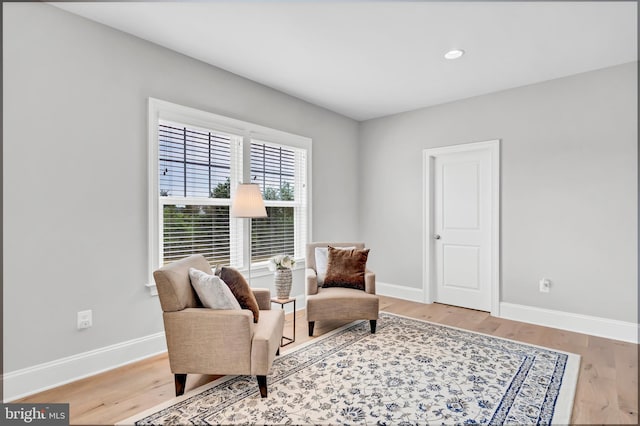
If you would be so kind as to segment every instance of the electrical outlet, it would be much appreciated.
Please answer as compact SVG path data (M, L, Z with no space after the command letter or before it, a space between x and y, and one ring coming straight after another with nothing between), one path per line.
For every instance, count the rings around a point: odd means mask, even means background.
M539 291L545 293L549 293L550 289L550 285L551 283L549 279L543 278L539 281Z
M90 310L87 310L83 311L79 311L77 314L77 328L78 330L92 327L92 311Z

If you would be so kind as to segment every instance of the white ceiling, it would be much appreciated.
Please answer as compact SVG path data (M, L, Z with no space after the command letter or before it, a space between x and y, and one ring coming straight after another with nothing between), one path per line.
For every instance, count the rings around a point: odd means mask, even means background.
M360 1L342 2L309 1L299 2L201 2L186 3L149 2L137 3L52 3L58 7L129 33L355 119L364 120L637 60L637 2L364 2ZM466 55L456 61L446 61L442 55L452 48L465 49Z

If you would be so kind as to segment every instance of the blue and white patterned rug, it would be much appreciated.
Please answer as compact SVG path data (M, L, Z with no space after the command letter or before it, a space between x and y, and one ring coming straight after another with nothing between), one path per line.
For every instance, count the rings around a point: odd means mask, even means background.
M255 376L227 376L192 391L185 395L119 423L140 425L159 424L360 424L395 425L458 424L569 424L580 360L576 355L386 313L380 313L376 335L370 333L368 321L355 322L315 339L276 358L268 379L269 397L264 399L260 398Z

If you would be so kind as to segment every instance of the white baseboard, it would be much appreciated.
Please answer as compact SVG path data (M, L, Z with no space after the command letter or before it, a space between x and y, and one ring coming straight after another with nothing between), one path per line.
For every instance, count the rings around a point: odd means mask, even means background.
M3 374L2 379L4 390L4 403L78 380L153 356L166 351L166 343L163 331L151 335L86 352ZM508 319L634 343L638 343L639 326L635 323L552 310L516 304L500 302L501 317ZM377 282L376 287L377 294L407 300L420 302L423 296L422 289ZM297 310L305 309L304 295L296 295Z
M628 322L598 317L552 310L530 306L501 302L500 305L500 317L502 318L524 322L581 333L638 344L639 327L637 323Z
M591 335L639 344L640 326L636 323L553 310L504 302L500 302L500 317L508 319ZM424 303L422 289L409 287L386 283L376 282L376 294L412 301Z
M86 352L18 370L6 373L2 377L3 393L5 403L94 375L156 355L167 351L164 331L155 334ZM306 299L304 295L296 295L296 311L304 310L306 306ZM285 305L285 313L293 312L293 304Z
M154 334L71 356L30 367L6 373L2 377L4 389L4 403L49 389L147 358L166 351L166 343L164 332Z
M415 288L380 282L378 280L376 283L376 294L386 296L417 302L423 303L424 297L422 288Z

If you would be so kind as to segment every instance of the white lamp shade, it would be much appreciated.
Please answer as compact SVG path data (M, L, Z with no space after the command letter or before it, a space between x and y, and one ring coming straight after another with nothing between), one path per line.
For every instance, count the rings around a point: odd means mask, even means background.
M254 218L267 217L267 214L263 199L258 184L239 184L232 202L230 215L233 217L242 218Z

